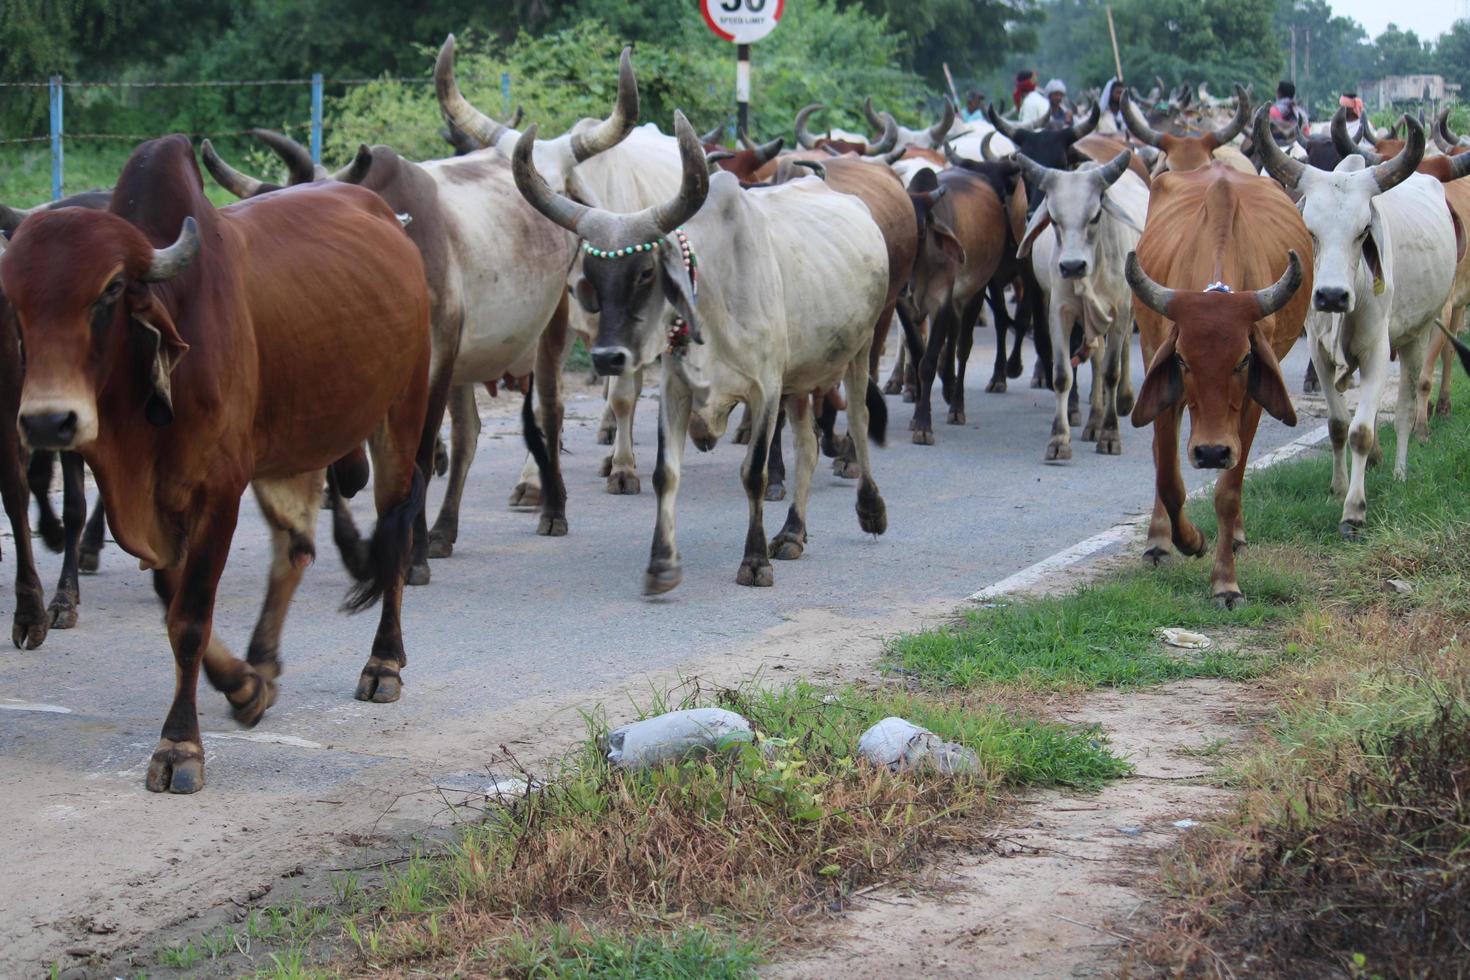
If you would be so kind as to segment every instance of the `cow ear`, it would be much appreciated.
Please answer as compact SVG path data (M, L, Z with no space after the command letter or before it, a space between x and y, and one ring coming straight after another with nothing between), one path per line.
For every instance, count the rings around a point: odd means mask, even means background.
M1131 416L1132 425L1142 427L1150 424L1166 409L1178 402L1183 395L1183 385L1182 372L1176 355L1177 351L1178 328L1175 324L1164 344L1155 353L1137 397Z
M573 288L573 294L581 308L588 313L594 314L600 312L600 305L595 289L590 281L584 275L577 278Z
M1015 242L1019 244L1023 240L1027 223L1026 217L1028 206L1028 200L1024 181L1018 177L1015 181L1015 189L1009 194L1007 202L1007 218L1011 233Z
M931 222L929 231L946 256L959 265L964 265L967 260L966 250L952 230L942 222L935 220Z
M130 322L137 326L142 336L146 363L144 367L149 394L144 406L145 417L151 424L161 427L171 424L174 416L171 393L171 373L190 346L181 338L169 313L146 285L136 282L128 292Z
M1018 258L1024 258L1029 255L1036 238L1052 223L1047 205L1041 204L1033 215L1020 241L1017 252Z
M1394 282L1391 256L1392 252L1387 228L1375 199L1370 201L1370 231L1363 244L1363 256L1369 267L1374 278L1373 287L1375 293L1381 293L1387 283Z
M1250 334L1251 359L1247 379L1247 391L1251 398L1261 405L1268 414L1289 426L1296 426L1297 418L1278 361L1260 326L1256 324L1252 326Z
M656 251L664 282L665 297L689 326L690 338L694 343L702 344L703 340L694 295L694 286L689 270L685 268L681 251L676 240L670 235Z
M1101 201L1102 208L1108 212L1113 218L1139 234L1143 234L1143 229L1134 217L1128 214L1110 195L1105 193Z

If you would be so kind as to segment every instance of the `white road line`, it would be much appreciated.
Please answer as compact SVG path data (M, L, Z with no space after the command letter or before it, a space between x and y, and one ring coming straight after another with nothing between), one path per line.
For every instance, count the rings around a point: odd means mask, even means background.
M323 744L294 736L255 731L227 731L223 732L206 732L202 733L205 738L229 739L265 743L279 744L309 749L324 749Z
M49 704L25 702L8 698L0 702L0 709L6 710L64 714L73 713L71 709L61 706Z
M972 601L984 601L1011 594L1028 588L1055 572L1078 564L1106 549L1130 540L1139 530L1146 527L1150 517L1146 514L1123 521L1095 535L1050 556L967 597ZM1277 464L1316 447L1328 438L1328 427L1324 424L1249 462L1246 471L1254 472ZM1215 485L1213 480L1189 496L1196 497L1211 493Z

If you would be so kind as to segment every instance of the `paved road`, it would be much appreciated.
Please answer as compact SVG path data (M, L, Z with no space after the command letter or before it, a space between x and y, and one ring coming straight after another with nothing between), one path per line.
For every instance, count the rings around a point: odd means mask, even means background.
M810 509L810 544L801 561L776 564L776 588L756 591L734 585L745 528L745 500L737 480L741 446L687 454L679 518L685 581L671 595L650 601L639 594L652 531L653 395L641 402L638 429L642 496L605 496L593 436L600 404L589 390L570 401L566 458L571 534L558 540L535 536L535 518L505 506L523 455L511 418L490 419L470 481L456 555L435 565L432 585L409 592L404 611L409 657L404 700L395 705L359 704L351 693L370 644L376 615L349 618L336 612L348 584L323 521L321 554L295 602L283 645L286 669L280 701L254 733L235 729L222 696L201 692L209 784L197 798L154 796L143 791L143 773L172 690L173 668L150 583L130 558L109 546L99 576L83 580L82 623L30 653L0 650L0 723L0 806L6 886L0 890L0 975L12 975L87 950L107 951L198 909L244 895L294 865L323 862L365 833L405 834L421 828L432 807L392 806L397 793L423 793L435 773L480 766L500 742L524 737L525 705L577 701L577 695L635 681L640 675L745 649L805 615L912 627L915 606L962 597L1150 506L1153 476L1146 434L1126 429L1122 457L1099 457L1084 443L1067 466L1043 465L1052 395L1017 386L1002 396L982 392L992 354L976 347L966 427L939 426L935 448L909 444L909 407L890 397L892 446L876 454L876 475L888 504L889 531L876 541L857 529L854 486L819 468ZM217 606L216 628L231 648L242 652L264 591L266 535L247 503ZM1267 419L1256 445L1261 453L1296 434ZM1299 348L1285 368L1294 387L1306 362ZM785 505L773 505L766 527L779 528ZM580 724L570 712L558 724L569 732Z

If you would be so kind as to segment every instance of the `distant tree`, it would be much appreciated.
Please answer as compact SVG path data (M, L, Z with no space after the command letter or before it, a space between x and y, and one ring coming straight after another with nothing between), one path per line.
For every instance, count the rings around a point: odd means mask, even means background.
M1447 82L1459 84L1462 99L1470 97L1470 19L1459 19L1436 41L1433 65L1435 71L1445 76Z
M1292 26L1297 30L1298 73L1297 77L1298 99L1315 119L1335 112L1338 98L1343 92L1355 90L1360 82L1377 77L1376 52L1362 26L1350 18L1334 15L1328 0L1278 0L1275 13L1275 31L1283 50L1284 62L1288 68Z
M1433 50L1431 45L1420 40L1415 32L1401 30L1395 23L1390 23L1384 32L1374 39L1377 57L1375 65L1378 77L1424 73L1430 69L1433 58Z

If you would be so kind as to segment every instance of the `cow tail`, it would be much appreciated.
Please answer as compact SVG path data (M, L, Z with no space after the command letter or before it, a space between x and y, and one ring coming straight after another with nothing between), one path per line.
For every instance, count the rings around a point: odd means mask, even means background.
M349 591L344 607L347 612L358 612L375 604L388 588L400 582L408 567L411 556L414 524L426 501L426 478L417 465L412 467L412 480L409 494L405 499L394 505L379 518L368 546L368 577L360 581Z
M1453 334L1450 330L1445 327L1442 321L1436 320L1436 324L1456 350L1464 371L1470 376L1470 347Z
M521 413L523 428L523 437L528 450L535 461L542 477L543 485L546 485L546 475L550 462L545 437L535 417L533 406L534 374L528 376Z
M869 377L867 383L865 400L869 415L868 428L868 436L877 445L881 447L885 445L888 420L888 411L885 399L876 383Z

